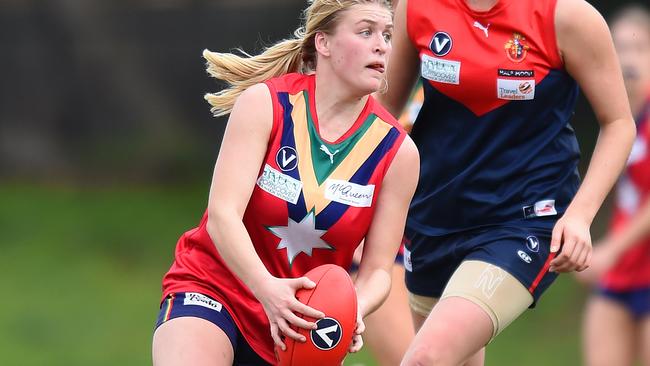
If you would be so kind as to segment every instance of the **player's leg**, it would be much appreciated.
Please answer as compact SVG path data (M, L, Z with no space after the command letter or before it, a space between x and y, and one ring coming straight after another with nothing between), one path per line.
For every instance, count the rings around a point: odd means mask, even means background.
M366 330L363 335L364 342L371 350L373 355L380 365L391 366L398 365L410 343L414 335L414 329L406 317L409 311L408 307L407 292L404 283L404 267L400 264L396 263L393 267L392 272L392 282L391 291L388 297L379 309L364 319Z
M438 299L430 297L422 296L410 293L408 294L410 309L411 307L411 315L416 332L420 330L427 318L438 301ZM466 361L463 366L482 366L484 363L485 348L481 348L477 353Z
M503 270L488 263L477 261L465 261L456 271L446 287L441 299L434 307L416 336L406 355L403 365L460 365L466 363L473 366L483 364L484 355L481 350L490 339L517 317L533 302L533 297L520 282Z
M600 294L591 297L586 307L583 331L583 350L586 366L600 366L617 365L624 366L633 364L635 352L635 326L633 318L622 303Z
M405 236L404 262L406 271L406 283L409 292L408 296L412 319L416 332L420 329L425 322L432 309L442 294L449 279L460 264L463 259L456 254L459 244L466 243L468 236L464 233L452 234L439 237L429 237L407 229ZM462 365L469 366L483 366L484 352L482 348Z
M193 296L206 299L205 305L197 305L201 300L194 301L194 305L185 304L184 298L189 295L185 293L172 294L163 302L153 338L152 353L154 366L201 365L233 365L236 334L236 329L232 320L226 310L219 303L200 294L192 294Z
M183 317L170 320L159 327L154 334L152 352L154 366L190 365L232 365L233 357L233 348L226 334L219 328L207 320L191 317Z
M649 313L639 320L639 342L640 358L642 366L650 366L650 313Z
M492 325L490 319L481 308L466 299L458 297L449 297L440 301L434 308L417 334L403 361L402 365L461 365L474 353L489 341L492 331Z
M418 295L408 292L408 302L411 314L413 325L416 332L420 330L426 319L437 302L438 302L438 298L436 298Z
M636 322L637 340L636 346L638 351L639 360L643 366L650 366L650 288L646 288L634 291L632 303L635 321Z

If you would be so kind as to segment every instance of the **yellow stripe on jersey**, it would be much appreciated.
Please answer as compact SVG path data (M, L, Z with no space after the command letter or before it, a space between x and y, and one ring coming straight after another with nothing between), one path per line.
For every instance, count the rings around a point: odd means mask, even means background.
M325 198L325 184L319 185L315 173L311 153L311 142L307 122L307 107L303 92L288 96L293 107L291 116L294 124L294 136L297 153L299 157L298 166L301 181L303 185L303 193L307 211L314 209L315 214L319 214L331 201ZM336 169L332 172L328 178L348 181L370 156L392 128L390 124L376 117L376 119L356 144L352 150Z

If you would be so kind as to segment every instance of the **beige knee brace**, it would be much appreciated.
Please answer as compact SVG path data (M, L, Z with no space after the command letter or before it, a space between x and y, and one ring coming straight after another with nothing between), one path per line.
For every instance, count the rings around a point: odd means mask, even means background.
M514 277L502 269L489 263L473 260L463 262L453 274L440 299L455 296L464 298L476 304L484 310L493 322L493 338L497 335L532 304L533 298L526 288ZM409 304L412 311L426 318L437 302L436 298L417 295L409 292Z
M482 261L470 260L462 262L450 279L440 299L453 296L465 298L481 307L491 319L493 324L493 338L503 330L532 304L533 298L529 291L513 276L499 267Z

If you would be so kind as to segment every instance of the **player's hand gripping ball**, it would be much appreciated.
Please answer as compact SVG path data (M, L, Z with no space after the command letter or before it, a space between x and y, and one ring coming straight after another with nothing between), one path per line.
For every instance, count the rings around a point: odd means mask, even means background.
M357 301L355 289L352 281L347 272L338 265L327 264L315 268L304 275L317 284L313 289L301 289L295 294L299 301L311 307L324 313L325 317L319 320L304 316L307 320L316 322L318 328L313 330L298 328L298 332L306 337L306 342L298 342L289 337L285 337L286 352L275 346L279 366L340 366L352 341L353 334L356 326L357 308Z

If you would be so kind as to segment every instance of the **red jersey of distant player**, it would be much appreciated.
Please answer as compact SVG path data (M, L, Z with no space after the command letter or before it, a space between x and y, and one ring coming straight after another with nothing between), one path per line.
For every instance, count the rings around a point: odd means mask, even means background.
M257 253L271 274L280 278L295 278L322 264L336 264L346 269L350 267L355 249L368 231L384 176L406 133L395 119L370 97L354 125L338 141L330 142L320 138L314 99L315 75L289 74L266 82L273 100L274 118L267 152L243 219ZM185 233L177 243L175 261L163 280L163 298L173 292L200 292L215 298L231 313L237 326L253 349L269 363L276 363L269 323L262 306L246 286L238 279L218 253L206 229L207 212L198 227Z
M637 119L637 137L628 161L628 165L617 186L617 194L616 205L612 223L612 231L622 230L636 214L641 206L645 205L650 197L650 97L649 97L641 114ZM614 290L631 290L650 287L650 235L648 235L638 243L628 250L624 254L612 269L606 273L601 282L603 287Z

